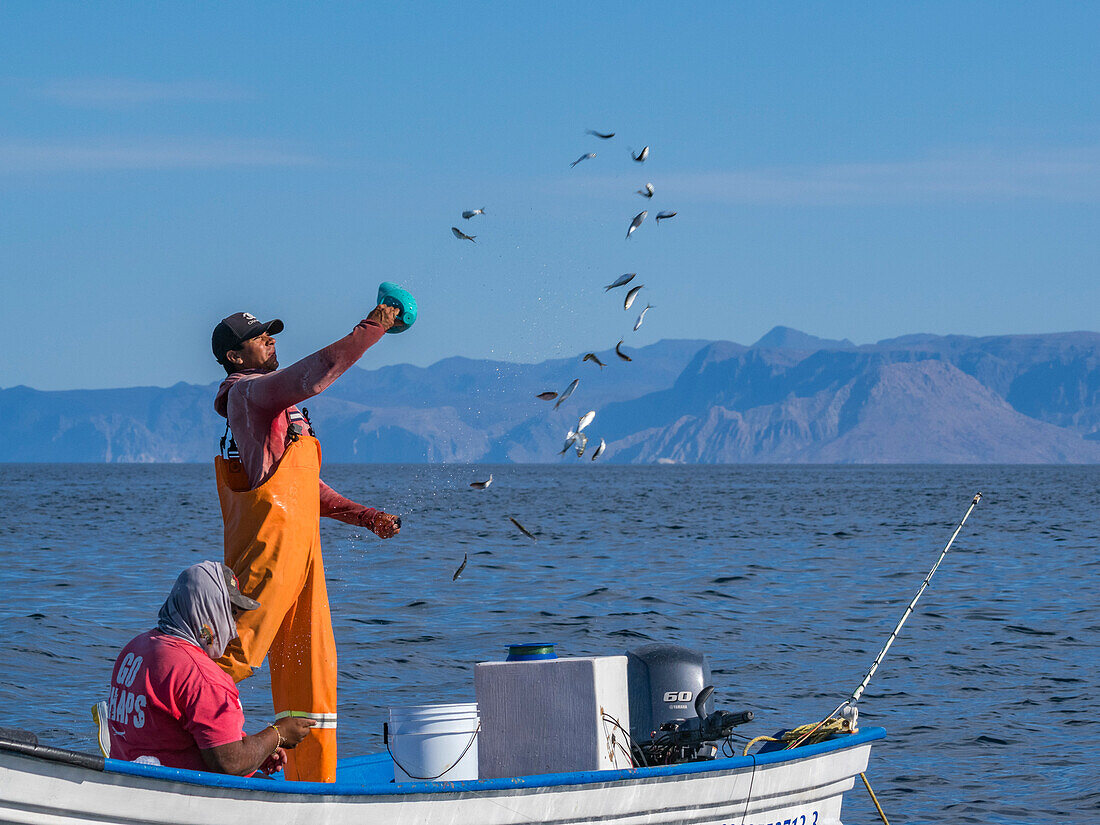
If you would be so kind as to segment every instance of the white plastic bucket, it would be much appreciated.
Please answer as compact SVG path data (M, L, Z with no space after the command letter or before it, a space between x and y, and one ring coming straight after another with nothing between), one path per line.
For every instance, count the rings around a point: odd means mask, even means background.
M474 780L478 779L478 760L477 739L480 723L477 703L411 706L400 708L390 708L388 729L389 749L394 761L394 778L397 783L431 780L449 781Z

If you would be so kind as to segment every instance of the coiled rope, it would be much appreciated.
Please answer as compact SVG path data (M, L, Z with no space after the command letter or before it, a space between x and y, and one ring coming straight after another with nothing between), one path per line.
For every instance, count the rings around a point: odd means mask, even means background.
M746 744L742 756L747 756L750 748L755 744L761 742L787 742L789 748L821 742L834 736L853 732L848 719L837 717L831 717L821 722L804 725L784 732L778 737L764 735L755 737ZM865 774L861 771L860 775L884 825L890 824Z

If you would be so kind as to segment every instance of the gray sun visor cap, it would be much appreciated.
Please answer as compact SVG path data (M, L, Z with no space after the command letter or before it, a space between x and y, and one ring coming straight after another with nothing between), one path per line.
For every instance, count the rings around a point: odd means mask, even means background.
M234 606L244 610L252 610L256 609L260 606L259 602L242 594L240 590L238 581L232 569L224 563L221 565L231 603Z
M238 349L243 342L266 333L273 335L283 332L284 324L279 318L266 322L260 322L252 313L240 312L224 318L215 328L212 335L212 350L216 359L222 361L228 351Z

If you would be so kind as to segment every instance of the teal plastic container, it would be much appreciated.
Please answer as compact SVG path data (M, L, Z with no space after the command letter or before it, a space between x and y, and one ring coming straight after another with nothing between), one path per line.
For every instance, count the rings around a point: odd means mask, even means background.
M386 281L380 284L376 303L399 308L399 312L394 325L386 332L393 333L400 333L410 328L417 318L417 304L415 299L409 292L393 282Z
M530 643L509 645L506 661L528 661L553 659L557 658L553 643Z

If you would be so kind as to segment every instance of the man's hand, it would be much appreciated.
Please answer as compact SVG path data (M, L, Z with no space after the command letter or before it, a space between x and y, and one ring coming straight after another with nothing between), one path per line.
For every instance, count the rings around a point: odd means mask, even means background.
M296 717L292 716L279 719L275 724L281 738L283 748L293 749L298 744L308 735L310 729L317 724L315 720L307 717Z
M380 512L375 516L371 530L381 538L385 539L390 538L398 534L400 530L400 517L386 513Z
M374 321L380 324L384 330L388 330L394 326L397 316L400 312L400 308L382 304L378 304L370 313L367 317L367 321Z
M286 752L283 748L279 748L275 752L268 756L260 766L258 770L269 776L284 768L288 762Z

